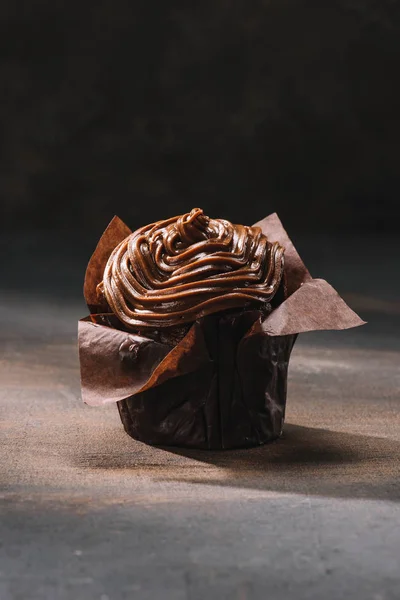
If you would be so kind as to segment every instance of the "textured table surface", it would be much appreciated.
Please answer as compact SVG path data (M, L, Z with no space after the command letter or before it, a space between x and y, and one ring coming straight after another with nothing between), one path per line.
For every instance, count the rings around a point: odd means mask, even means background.
M400 598L400 310L397 293L390 284L376 292L364 283L371 262L336 270L336 257L326 256L316 275L325 275L370 323L359 330L301 335L291 359L285 434L278 442L252 450L215 453L152 448L130 439L122 429L116 407L89 408L80 403L75 321L86 312L75 293L81 276L72 269L58 282L58 294L39 293L33 287L27 299L11 276L23 259L10 266L7 289L1 290L0 437L0 600L39 599L107 600L134 599L165 600L331 599L390 600Z

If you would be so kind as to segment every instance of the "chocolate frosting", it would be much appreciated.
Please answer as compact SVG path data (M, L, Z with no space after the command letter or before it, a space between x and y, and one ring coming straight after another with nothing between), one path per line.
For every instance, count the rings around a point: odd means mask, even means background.
M277 291L282 278L284 262L283 256L284 250L278 242L270 243L260 228L233 224L226 220L208 218L199 207L189 213L157 222L138 229L123 240L114 250L108 260L102 281L98 287L99 294L103 294L111 310L128 329L154 328L175 326L194 321L199 317L224 310L269 303Z

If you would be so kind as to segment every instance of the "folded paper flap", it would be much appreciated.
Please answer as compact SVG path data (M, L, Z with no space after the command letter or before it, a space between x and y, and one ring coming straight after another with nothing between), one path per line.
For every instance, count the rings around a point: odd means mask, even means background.
M118 401L161 384L168 380L194 371L211 362L203 332L204 325L206 321L210 324L215 316L209 316L196 321L185 336L174 348L138 334L129 333L109 327L95 324L87 320L79 321L79 343L83 400L89 405L99 405ZM266 336L285 336L313 330L342 329L358 326L364 323L346 304L334 289L326 281L319 279L311 279L305 283L275 310L265 317L261 311L247 311L239 317L248 325L243 328L243 341L255 335ZM238 347L238 352L244 346L241 342ZM235 317L229 316L228 320Z
M100 305L98 299L96 291L96 287L102 280L105 267L108 259L115 247L132 232L126 224L119 218L119 217L114 216L101 237L91 257L86 270L84 285L84 297L91 313L97 312L101 312L108 309Z
M141 390L142 391L161 384L171 378L183 375L196 370L205 364L211 362L207 349L203 334L199 323L197 320L186 335L164 358L152 373L146 384Z
M169 346L137 334L129 333L93 323L83 318L79 323L78 335L81 372L82 396L85 403L94 406L118 401L160 384L171 378L186 374L211 361L210 360L199 324L195 323L178 345L171 350Z
M81 373L82 395L83 399L87 404L98 405L117 401L139 392L146 383L156 367L169 352L170 348L166 345L155 342L147 338L93 323L86 320L79 321L78 333Z
M273 213L262 220L253 225L259 227L271 242L279 242L285 249L284 260L285 258L285 276L287 292L289 296L296 291L302 283L311 279L311 276L299 255L282 224L277 214Z
M341 330L359 326L365 323L344 301L330 284L321 279L310 279L301 286L284 302L261 322L262 331L269 335L286 335L317 330ZM253 330L257 332L257 324Z

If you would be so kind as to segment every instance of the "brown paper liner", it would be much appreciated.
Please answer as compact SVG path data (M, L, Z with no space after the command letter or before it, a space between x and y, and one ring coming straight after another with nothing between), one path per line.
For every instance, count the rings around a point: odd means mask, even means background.
M288 361L297 334L305 331L351 328L364 323L325 280L312 278L287 235L277 215L273 214L256 224L271 241L277 241L285 247L285 274L287 298L267 316L259 310L238 311L234 314L216 314L197 320L182 340L174 347L145 336L124 331L112 315L103 313L107 309L97 300L96 287L101 280L106 262L114 247L131 232L117 217L113 219L101 239L88 265L83 292L92 315L79 322L79 344L83 401L94 406L116 401L126 431L135 438L153 444L209 448L227 448L257 445L278 437L282 430L285 406Z
M267 336L261 333L243 338L251 325L259 316L257 310L234 315L212 315L201 320L199 324L210 360L205 362L196 369L179 376L172 377L163 383L118 402L119 412L126 432L133 437L144 442L156 445L192 447L207 449L226 449L259 445L279 437L282 431L285 409L288 361L296 336Z

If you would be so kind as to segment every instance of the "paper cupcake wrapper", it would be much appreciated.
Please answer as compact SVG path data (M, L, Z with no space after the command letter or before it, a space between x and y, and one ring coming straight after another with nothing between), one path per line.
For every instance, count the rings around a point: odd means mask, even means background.
M259 316L256 312L245 311L236 313L210 315L199 323L210 359L199 367L181 376L175 376L156 386L122 400L117 403L125 431L134 438L153 445L186 447L217 450L256 446L277 439L282 432L285 414L288 362L297 335L273 336L259 334L243 337Z
M203 368L212 361L203 333L204 317L193 324L184 338L173 348L144 336L131 333L100 323L109 321L109 316L101 316L108 308L100 304L95 289L102 279L105 266L112 251L131 231L118 217L114 217L101 238L89 262L85 276L84 293L91 315L80 321L78 331L81 372L82 397L85 403L94 406L120 401L160 385L173 378L179 377ZM266 317L259 311L245 311L251 315L249 326L238 345L238 354L252 336L289 336L308 331L346 329L362 325L364 321L349 307L329 283L321 279L313 279L297 252L276 214L272 214L256 224L271 241L278 241L285 249L285 274L288 297Z

